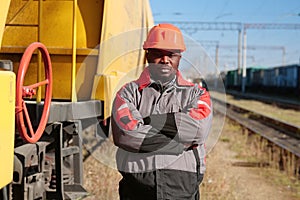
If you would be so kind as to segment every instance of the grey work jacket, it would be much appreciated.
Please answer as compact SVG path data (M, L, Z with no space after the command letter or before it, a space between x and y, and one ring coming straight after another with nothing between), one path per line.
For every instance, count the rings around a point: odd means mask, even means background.
M175 80L169 84L167 88L163 88L151 81L148 68L145 68L138 80L129 83L125 85L117 92L112 111L112 130L114 142L119 148L117 152L117 162L118 170L125 173L143 173L161 170L173 170L177 172L198 173L204 174L205 168L205 142L210 130L212 119L212 103L208 91L201 87L185 80L178 71ZM161 127L145 122L145 119L150 116L160 116ZM163 124L168 124L168 120L172 122L168 127ZM167 133L171 129L172 134Z

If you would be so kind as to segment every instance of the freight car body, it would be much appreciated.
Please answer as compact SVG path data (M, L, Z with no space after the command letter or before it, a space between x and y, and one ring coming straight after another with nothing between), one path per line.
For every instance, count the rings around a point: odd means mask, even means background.
M110 109L114 94L124 82L137 77L143 69L145 60L141 46L146 37L149 28L153 26L152 14L148 0L137 1L125 0L92 0L88 1L80 0L27 0L3 0L0 4L0 76L1 86L7 89L1 91L0 158L2 162L0 170L0 186L1 192L0 199L76 199L85 195L86 191L82 186L83 181L82 172L82 149L80 137L83 129L90 123L101 123L109 118ZM35 137L39 126L46 118L46 124L42 131L41 137ZM46 53L51 59L51 77L48 73L49 64L45 58ZM45 108L50 96L49 112L45 118ZM25 56L29 60L27 64L21 64ZM15 107L15 101L21 102L20 106ZM15 95L15 87L19 89ZM28 52L28 47L34 49ZM22 74L15 79L16 74Z
M247 68L246 87L246 91L251 92L258 93L271 94L275 95L295 98L299 97L300 91L300 65L296 64L291 65L274 67L253 67ZM226 73L225 82L227 89L240 90L241 88L241 84L237 70L231 70Z

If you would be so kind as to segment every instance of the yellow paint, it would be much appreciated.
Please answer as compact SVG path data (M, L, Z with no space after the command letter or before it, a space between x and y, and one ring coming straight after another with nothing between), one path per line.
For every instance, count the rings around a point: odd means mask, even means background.
M41 39L40 38L41 33L40 33L42 25L42 15L43 17L42 8L42 0L39 0L38 7L38 22L39 26L38 31L38 41L39 43ZM37 78L37 82L41 82L42 80L42 75L41 77L42 69L42 56L40 51L39 50L38 55ZM38 87L37 89L37 93L36 102L39 103L42 101L42 91L41 87Z
M0 116L0 159L1 163L0 168L0 189L12 181L13 173L13 169L14 147L15 125L15 73L8 71L0 71L0 81L1 85L0 102L0 109L2 114Z
M8 59L13 61L14 65L14 72L18 71L19 62L27 46L33 42L40 41L48 48L51 58L53 70L53 99L57 99L69 101L76 100L76 70L82 65L83 57L87 57L92 50L99 44L103 9L103 1L93 0L88 1L82 0L69 1L53 0L49 1L19 0L11 0L6 22L8 24L3 35L2 49L0 51L0 59ZM38 60L34 54L25 79L25 84L37 82L37 80L43 80L43 63L41 63L41 71L38 70ZM42 74L42 78L38 78L38 74ZM78 6L74 7L76 1ZM2 0L0 6L2 9ZM77 25L74 26L75 20ZM0 23L4 26L5 23ZM90 99L90 94L87 95ZM76 21L73 17L75 15ZM75 8L76 12L72 9Z
M72 30L73 34L72 35L72 75L71 92L71 98L72 102L76 102L77 101L76 88L76 56L77 38L77 0L73 0L73 25Z
M1 0L0 9L0 48L1 50L2 37L4 32L6 19L7 17L9 7L10 3L10 0Z
M22 0L12 0L9 9L6 21L7 25L3 34L2 47L0 50L0 59L6 59L11 60L14 64L14 72L18 71L19 62L23 53L28 45L34 42L39 41L43 43L49 51L51 57L53 73L53 100L80 101L94 99L102 100L105 104L105 118L110 115L110 108L115 92L121 84L129 72L134 72L132 79L137 78L144 66L145 62L144 52L141 48L144 41L149 30L153 25L153 18L148 0L111 0L107 1L91 0L88 1L84 0L64 1L60 0L42 1L30 0L26 1ZM25 85L31 84L43 79L44 72L42 62L40 71L36 54L32 58L32 60L25 78ZM42 99L44 93L42 87L41 92ZM42 78L37 78L39 73ZM2 0L0 6L2 8Z
M128 72L135 72L132 78L136 80L143 68L145 63L145 55L143 49L141 48L149 30L153 25L153 20L149 2L146 0L131 0L125 1L111 0L109 1L105 1L101 36L101 40L97 70L97 74L95 75L92 96L92 98L104 100L105 101L104 118L110 117L111 107L115 92L119 89L117 86L126 83L122 81L124 76L128 76ZM98 85L103 81L105 85Z
M104 101L104 118L110 116L112 102L116 92L124 83L137 78L143 69L145 62L144 52L141 48L148 31L153 25L153 18L148 0L111 0L107 1L91 0L78 0L70 1L54 0L48 1L38 0L1 0L0 5L0 59L13 61L13 72L0 71L1 92L0 97L0 111L5 114L0 115L0 160L6 164L0 165L0 188L11 182L13 170L13 157L15 126L15 74L18 70L21 58L28 45L37 41L42 42L47 48L51 56L53 76L53 100L80 101L95 99ZM43 62L39 62L37 51L33 55L25 77L24 85L29 85L44 79ZM43 86L39 93L38 102L45 95Z

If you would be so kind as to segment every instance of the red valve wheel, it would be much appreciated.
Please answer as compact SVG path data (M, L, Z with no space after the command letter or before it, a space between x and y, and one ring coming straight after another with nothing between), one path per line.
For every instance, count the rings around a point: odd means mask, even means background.
M16 121L18 129L22 138L28 142L35 143L39 140L43 133L47 123L50 111L51 98L52 94L52 69L50 57L47 49L43 44L38 42L35 42L28 46L23 55L20 64L17 76L16 99ZM27 108L25 102L23 98L26 97L32 97L36 92L36 88L45 84L45 93L43 110L41 118L38 127L34 133L32 125ZM44 64L45 72L45 80L39 82L28 86L24 86L24 79L33 53L37 48L41 53ZM26 131L28 126L29 133ZM26 126L25 123L25 119L26 121Z

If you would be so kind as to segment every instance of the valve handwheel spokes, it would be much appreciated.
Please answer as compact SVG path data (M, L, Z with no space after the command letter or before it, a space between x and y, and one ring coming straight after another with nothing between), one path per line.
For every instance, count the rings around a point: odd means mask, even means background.
M28 142L35 143L39 140L43 133L47 123L50 111L51 98L52 94L52 68L51 63L50 56L47 49L43 44L38 42L33 42L35 43L30 44L25 51L21 60L17 76L16 99L16 121L18 129L22 138ZM45 85L45 90L44 103L42 115L38 127L34 132L32 125L26 105L26 104L23 98L26 97L32 98L32 96L36 94L36 89L40 86ZM45 72L45 80L39 82L28 86L24 86L24 79L33 53L37 48L41 53L44 64ZM28 126L29 133L26 131ZM26 125L24 124L26 119Z

